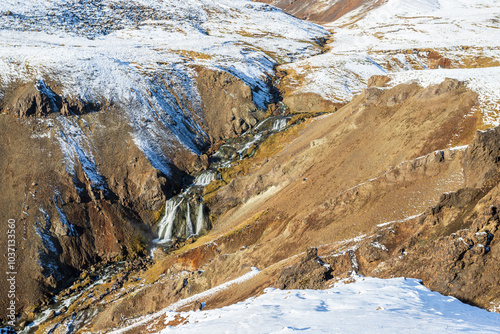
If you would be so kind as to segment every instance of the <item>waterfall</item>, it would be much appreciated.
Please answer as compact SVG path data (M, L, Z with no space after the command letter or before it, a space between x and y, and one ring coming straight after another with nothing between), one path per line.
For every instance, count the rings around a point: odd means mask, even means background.
M183 194L181 196L172 198L166 201L165 210L165 214L158 225L158 238L154 239L153 242L158 243L165 243L172 240L174 237L187 238L197 235L206 228L206 224L204 214L204 207L202 203L197 200L195 202L198 206L197 212L191 213L191 206L190 199ZM196 219L195 222L192 220Z
M205 186L207 185L215 179L215 173L212 171L208 171L204 172L197 177L196 176L195 185L201 186Z
M286 127L287 123L288 120L286 118L283 118L275 120L273 124L272 131L280 131L284 129Z
M196 225L196 233L198 236L204 227L204 210L203 203L199 202L198 209Z
M153 241L156 242L163 242L170 241L172 238L173 231L175 219L176 217L177 209L182 202L182 198L177 204L174 198L166 201L165 210L165 214L159 224L158 231L158 238Z
M186 224L186 238L188 238L194 235L193 226L191 219L190 209L189 200L188 200L186 205L187 205Z

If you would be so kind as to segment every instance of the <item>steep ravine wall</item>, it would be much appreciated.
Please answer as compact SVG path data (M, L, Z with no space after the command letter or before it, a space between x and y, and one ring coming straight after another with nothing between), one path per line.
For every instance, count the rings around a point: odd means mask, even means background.
M90 104L79 101L67 101L57 94L57 85L45 83L42 90L39 82L12 87L1 101L0 131L0 209L2 220L14 219L16 223L17 312L38 303L55 289L66 286L79 271L101 261L111 261L143 253L148 242L155 237L153 226L162 216L166 199L181 190L185 176L194 171L206 168L206 159L166 138L159 142L161 151L169 159L169 175L157 169L136 144L132 135L133 131L120 107L104 102ZM225 72L199 68L196 78L204 107L198 114L200 125L209 135L199 144L202 151L213 143L237 135L255 125L264 115L254 104L251 89L240 80ZM8 299L0 300L0 318L4 320ZM3 279L0 285L0 294L6 295L8 285ZM7 245L6 233L0 235L0 244ZM1 261L1 270L6 271L7 261ZM222 129L223 123L231 126Z

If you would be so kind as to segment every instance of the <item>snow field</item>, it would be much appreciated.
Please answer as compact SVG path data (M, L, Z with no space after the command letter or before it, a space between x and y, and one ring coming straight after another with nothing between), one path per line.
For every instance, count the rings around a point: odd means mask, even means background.
M289 333L295 332L316 333L453 333L461 332L472 333L500 333L500 315L467 305L452 297L447 297L427 289L418 280L400 278L386 279L355 277L355 282L348 284L340 283L327 290L283 290L267 289L263 295L220 309L196 312L171 312L166 323L178 315L188 319L188 323L177 327L168 327L158 333L195 333L199 331L206 333Z

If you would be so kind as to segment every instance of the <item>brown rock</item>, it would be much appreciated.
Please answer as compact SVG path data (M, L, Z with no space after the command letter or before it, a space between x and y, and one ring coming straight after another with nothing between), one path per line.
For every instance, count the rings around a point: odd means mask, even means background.
M493 176L497 172L500 165L500 128L489 129L485 131L478 131L466 151L463 164L466 181L466 185L469 187L479 187L484 184L486 180Z
M391 79L387 76L378 75L374 75L369 78L367 85L368 88L373 87L386 87L387 85L387 83L389 83Z
M225 72L205 69L201 68L197 68L198 75L197 78L198 89L202 99L204 108L204 117L206 121L206 129L211 139L212 144L224 139L237 136L255 125L265 116L264 112L257 109L253 102L253 94L251 88L240 80Z
M280 289L318 289L324 287L324 282L331 278L329 269L323 265L317 256L317 248L310 248L300 262L292 266L282 270L276 282L275 286Z
M55 94L46 87L44 83L30 83L18 87L3 101L4 106L2 107L10 113L13 113L22 118L33 116L40 117L48 115L50 113L58 111L57 101L55 98Z
M342 106L340 105L342 104L334 103L324 98L317 94L311 93L302 93L298 94L285 95L283 98L283 103L289 108L292 113L313 112L331 112Z
M376 0L341 0L329 3L329 5L325 5L324 1L318 0L296 0L292 1L288 0L256 0L259 2L264 2L283 9L287 13L305 20L308 20L319 23L327 23L332 22L346 14L357 9L361 6L374 7L383 2Z
M201 311L203 307L203 304L199 301L198 300L194 303L193 307L193 311Z

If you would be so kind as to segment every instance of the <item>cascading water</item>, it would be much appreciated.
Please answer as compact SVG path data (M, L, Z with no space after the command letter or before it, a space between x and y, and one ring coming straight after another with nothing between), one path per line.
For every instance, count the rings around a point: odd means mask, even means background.
M196 177L195 181L195 185L200 186L205 186L209 184L215 179L215 172L213 171L205 171L197 177Z
M246 151L253 145L258 142L263 138L263 135L261 134L256 134L253 139L245 144L244 146L237 151L241 159L242 154Z
M194 185L181 194L173 197L166 201L165 210L165 215L158 225L157 231L159 237L152 242L159 244L165 244L171 242L174 238L187 239L193 236L198 235L209 228L209 224L205 212L204 207L200 199L202 187Z
M203 229L205 220L204 217L204 208L203 203L200 202L198 206L198 210L196 224L196 234L199 235Z
M271 130L272 131L281 131L286 127L288 120L287 118L281 118L274 121L273 126Z
M165 215L160 222L157 229L158 238L152 241L158 244L167 244L176 239L187 239L193 236L199 235L210 228L210 223L208 217L206 208L203 204L203 189L217 178L218 173L217 169L229 167L232 163L250 156L265 139L274 133L281 131L285 129L290 118L289 116L280 115L271 117L261 122L252 130L237 138L228 139L212 157L210 168L196 175L193 183L182 193L173 197L166 201L165 210Z
M166 201L165 210L165 214L163 218L160 222L158 226L158 238L153 241L159 243L169 241L173 238L172 237L173 229L175 221L177 210L179 206L182 202L182 198L178 203L175 199L170 199Z
M187 201L186 207L187 205L186 223L186 235L188 238L194 235L193 224L191 218L190 208L189 201Z

